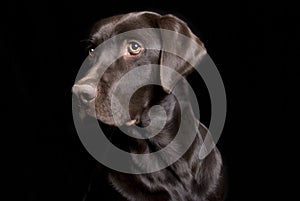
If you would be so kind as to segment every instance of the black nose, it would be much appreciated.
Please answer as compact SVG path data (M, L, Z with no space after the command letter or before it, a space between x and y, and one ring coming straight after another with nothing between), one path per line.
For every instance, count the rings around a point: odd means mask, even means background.
M88 84L75 84L72 89L72 92L80 99L84 102L88 102L94 100L97 94L97 91L96 87L93 86Z

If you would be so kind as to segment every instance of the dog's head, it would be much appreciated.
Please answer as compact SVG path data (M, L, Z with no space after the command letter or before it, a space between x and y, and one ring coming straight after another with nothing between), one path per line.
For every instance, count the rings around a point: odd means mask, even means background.
M151 34L139 34L139 32L134 32L115 39L113 38L122 33L126 33L134 30L146 28L154 28L162 30L168 30L182 34L191 39L203 48L201 50L193 48L189 48L189 44L183 44L175 50L183 52L190 57L199 58L205 54L205 50L201 41L195 36L184 22L172 15L161 15L151 12L137 12L127 14L119 15L102 20L94 25L90 38L89 55L90 59L94 61L90 69L73 87L73 93L77 95L81 102L87 113L94 115L101 121L106 124L113 125L119 125L124 124L131 125L135 123L145 123L148 119L148 110L161 99L171 93L172 89L178 81L180 79L159 67L144 72L146 79L157 79L161 86L153 85L149 85L139 88L133 95L130 100L129 111L131 119L126 119L123 115L123 111L129 108L118 108L120 112L117 118L122 120L117 123L113 118L111 101L114 85L121 79L123 75L135 68L144 65L155 64L158 66L168 66L183 76L187 75L194 69L191 65L183 59L169 52L163 51L164 47L170 45L165 41L176 41L176 37L170 38L168 34L160 32L151 32ZM122 86L118 91L120 97L124 94L128 93L128 86ZM109 43L104 45L100 52L94 51L98 45L105 43L108 39L112 39ZM111 57L118 58L112 63L108 63ZM110 65L103 73L103 66ZM154 45L158 48L147 48ZM95 112L89 109L94 107ZM103 76L98 77L99 73Z

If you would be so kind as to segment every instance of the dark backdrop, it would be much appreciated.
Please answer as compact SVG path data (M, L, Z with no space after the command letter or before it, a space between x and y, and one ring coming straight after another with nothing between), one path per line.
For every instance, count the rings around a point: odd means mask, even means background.
M279 141L285 144L290 142L285 132L290 118L287 113L293 91L289 88L295 83L289 70L294 64L292 58L296 57L299 29L296 10L293 5L270 4L230 2L193 1L159 1L108 1L104 4L99 1L60 1L56 3L51 1L35 3L10 1L3 7L6 13L3 17L2 46L4 51L2 80L6 80L2 97L12 105L2 105L7 119L11 120L10 129L7 134L13 137L13 145L8 146L17 152L11 156L14 162L16 179L11 179L14 192L11 196L21 196L21 200L36 201L70 200L74 201L81 200L87 188L91 172L96 162L83 147L74 129L71 111L71 88L78 70L86 56L85 45L82 41L87 38L92 24L102 18L121 13L144 10L158 11L164 13L172 13L184 19L205 44L209 54L217 66L223 79L227 93L228 109L226 124L218 145L224 159L229 181L227 200L261 200L275 194L277 197L285 184L280 180L286 178L277 167L280 163L288 164L288 160L281 150ZM276 184L270 189L270 184Z

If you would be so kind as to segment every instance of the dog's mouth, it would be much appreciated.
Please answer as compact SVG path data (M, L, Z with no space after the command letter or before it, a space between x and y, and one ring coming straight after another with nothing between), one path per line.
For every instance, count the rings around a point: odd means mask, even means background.
M114 116L110 115L109 116L105 115L102 115L100 111L95 106L95 101L91 101L91 102L83 104L78 104L79 111L79 115L80 119L84 119L88 117L90 118L91 117L96 119L100 121L104 124L111 126L119 127L122 126L132 126L136 124L138 124L139 120L138 117L134 117L130 119L123 117L124 116L120 114L122 113L116 113L118 114Z
M117 120L109 118L103 117L95 117L104 124L111 126L118 127L124 126L128 126L129 127L137 124L138 122L138 120L137 119L125 120Z
M72 90L74 95L76 96L76 103L80 119L82 120L88 117L88 118L92 117L98 120L104 124L117 127L124 126L132 126L139 123L140 119L138 115L139 111L132 108L139 108L139 106L136 107L136 104L134 103L130 105L130 111L128 111L122 106L127 104L112 105L111 100L111 96L107 95L101 95L97 89L93 86L89 84L85 84L83 85L74 85ZM109 97L104 99L103 97ZM128 112L131 114L128 116ZM134 105L134 107L131 106Z
M128 121L125 123L125 125L130 126L134 125L135 123L136 125L137 120L135 119Z

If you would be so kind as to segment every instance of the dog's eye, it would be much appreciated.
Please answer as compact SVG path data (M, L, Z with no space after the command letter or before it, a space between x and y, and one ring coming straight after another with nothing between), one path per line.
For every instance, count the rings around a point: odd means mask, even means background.
M142 49L141 45L136 42L130 42L128 47L128 51L131 55L135 55L139 54L142 50Z
M90 49L89 50L89 56L92 56L90 57L94 56L94 51L96 51L92 48Z

